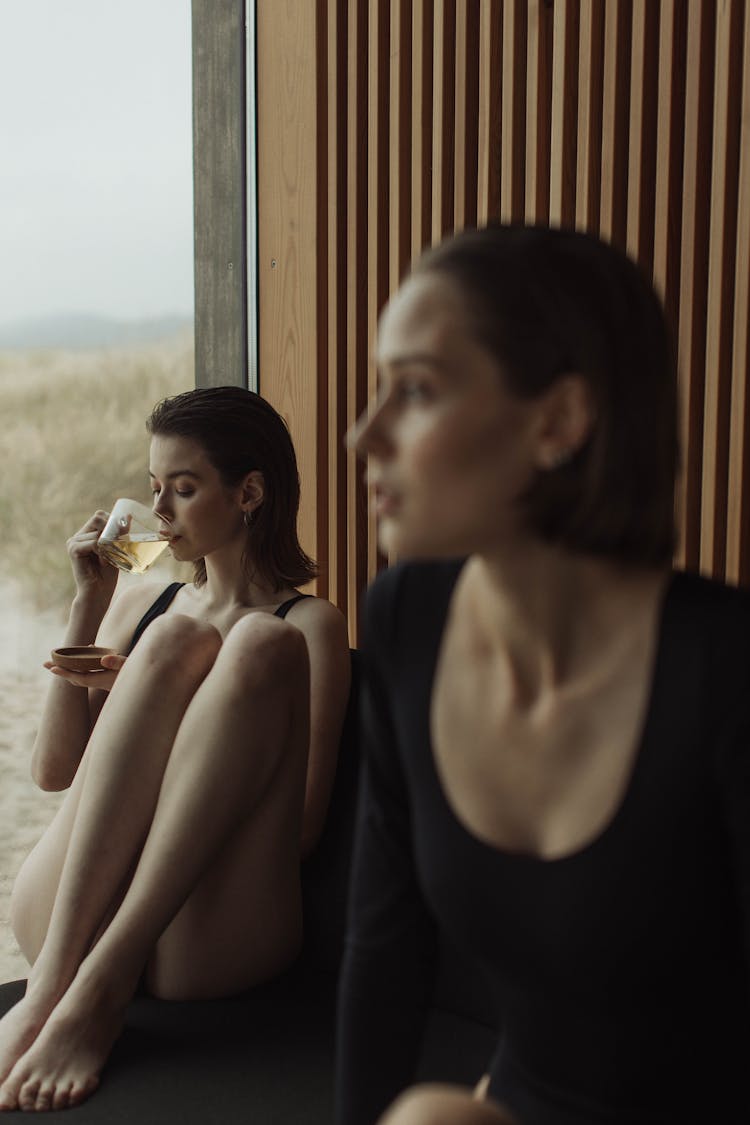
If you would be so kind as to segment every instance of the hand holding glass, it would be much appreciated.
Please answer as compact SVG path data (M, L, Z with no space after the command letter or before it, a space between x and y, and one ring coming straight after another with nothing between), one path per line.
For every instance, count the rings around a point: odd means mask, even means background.
M104 559L122 570L138 574L144 573L157 559L169 544L164 531L164 523L147 507L131 499L121 498L116 500L106 524L96 545L96 551Z

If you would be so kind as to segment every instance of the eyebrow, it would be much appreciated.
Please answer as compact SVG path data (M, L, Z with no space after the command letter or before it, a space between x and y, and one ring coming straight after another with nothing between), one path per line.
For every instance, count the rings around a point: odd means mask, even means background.
M197 473L189 469L179 469L166 474L166 479L173 479L179 476L188 476L196 479L200 479L200 475ZM151 478L155 478L156 474L149 470L149 475Z
M413 364L419 364L440 370L444 370L446 366L443 360L438 356L428 353L409 353L391 358L374 356L377 365L381 367L385 365L397 368L404 367Z

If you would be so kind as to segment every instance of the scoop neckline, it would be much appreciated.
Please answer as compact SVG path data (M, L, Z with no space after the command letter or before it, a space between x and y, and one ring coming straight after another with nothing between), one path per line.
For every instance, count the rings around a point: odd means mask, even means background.
M667 627L679 574L673 569L664 587L657 617L657 634L650 681L632 765L621 797L612 815L603 827L594 833L591 838L572 850L548 857L521 850L514 850L500 846L484 838L471 829L457 813L447 794L437 765L429 723L427 739L431 772L442 803L458 831L476 846L508 862L549 869L557 865L569 864L583 859L609 841L625 818L638 788L655 719L656 701L664 672ZM438 644L435 654L432 684L440 649Z

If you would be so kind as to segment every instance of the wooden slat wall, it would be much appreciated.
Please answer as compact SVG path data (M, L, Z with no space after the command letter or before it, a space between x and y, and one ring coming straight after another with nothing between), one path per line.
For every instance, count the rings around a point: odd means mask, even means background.
M664 298L679 350L682 407L683 481L676 501L681 529L678 563L737 582L750 583L750 428L747 418L750 291L750 19L741 0L441 0L259 0L259 110L260 230L268 210L292 241L306 241L292 184L272 170L286 167L304 135L309 162L297 179L301 190L317 193L315 251L299 262L295 284L273 279L282 304L264 302L264 266L260 274L261 391L283 405L298 444L317 438L314 480L306 480L306 543L324 565L319 587L356 619L361 590L380 564L359 467L341 440L375 386L370 353L379 312L415 253L450 230L494 219L573 225L597 232L637 257ZM315 75L291 94L273 76L291 49L315 58ZM299 371L279 371L280 359L301 322L293 316L294 300L309 305L310 340L297 340L294 355L305 356ZM303 411L282 384L311 380L324 392L306 395ZM268 102L287 95L297 99L289 113ZM282 261L268 236L265 253Z

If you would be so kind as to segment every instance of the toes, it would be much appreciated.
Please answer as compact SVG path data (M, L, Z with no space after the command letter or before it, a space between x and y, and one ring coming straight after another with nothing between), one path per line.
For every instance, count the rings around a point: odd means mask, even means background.
M19 1109L25 1112L35 1111L37 1107L37 1101L40 1085L39 1080L29 1080L23 1084L18 1095L17 1103Z
M0 1112L5 1111L11 1111L19 1108L19 1102L18 1098L19 1090L19 1083L7 1079L0 1088Z
M80 1082L74 1083L71 1088L68 1100L68 1106L72 1107L80 1104L93 1094L99 1084L99 1079L96 1077L92 1077Z
M12 1111L18 1109L17 1098L9 1092L2 1090L0 1093L0 1113L6 1111Z
M55 1091L54 1086L49 1085L45 1086L40 1086L37 1092L35 1103L33 1108L36 1112L47 1111L52 1108Z
M55 1091L52 1102L52 1110L59 1110L67 1108L72 1104L70 1098L73 1086L73 1082L68 1082L60 1085Z

